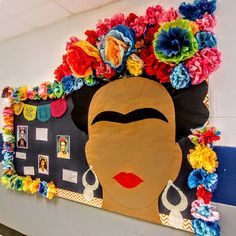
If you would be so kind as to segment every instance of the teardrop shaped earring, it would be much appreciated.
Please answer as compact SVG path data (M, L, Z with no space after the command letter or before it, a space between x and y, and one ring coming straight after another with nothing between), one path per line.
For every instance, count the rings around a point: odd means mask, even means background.
M87 201L91 201L94 197L94 190L98 189L99 183L98 179L95 173L92 168L92 166L90 166L90 168L83 174L82 179L82 183L85 188L83 192L84 197ZM87 175L90 170L94 175L95 179L95 181L93 185L89 185L86 179Z
M171 180L169 180L167 185L164 190L161 198L163 205L169 210L170 210L169 218L169 222L170 226L181 229L184 221L183 217L181 213L183 211L187 208L188 204L188 201L186 197L182 191L176 186L175 186ZM168 191L171 186L177 191L180 196L180 201L177 205L173 205L168 201L167 196Z

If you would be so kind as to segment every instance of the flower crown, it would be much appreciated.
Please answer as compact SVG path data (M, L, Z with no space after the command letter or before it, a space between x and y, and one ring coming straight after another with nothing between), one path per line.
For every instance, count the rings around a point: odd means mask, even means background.
M88 36L86 40L80 40L76 37L72 37L66 46L66 53L62 58L62 63L54 72L57 81L62 81L65 77L70 76L82 79L84 83L90 86L97 84L101 80L112 80L125 75L138 76L146 76L154 78L163 83L170 83L176 89L186 88L191 85L196 85L208 79L209 75L219 67L220 63L220 53L217 49L216 37L213 31L216 24L216 18L213 14L216 8L216 0L196 0L191 4L182 3L178 10L172 8L165 10L159 5L147 8L145 16L138 16L131 12L127 17L122 13L114 15L111 19L106 19L97 23L96 30L88 30L84 33Z
M3 90L2 98L10 98L10 103L16 103L29 99L33 100L61 98L79 89L84 85L92 86L98 84L101 80L110 81L125 76L142 76L157 80L161 83L169 83L176 89L182 89L190 86L199 84L208 79L210 74L218 68L221 62L220 53L216 47L217 46L216 37L213 31L216 25L216 18L213 13L216 8L216 0L194 0L194 3L182 3L177 10L173 8L166 10L160 5L153 7L147 7L145 16L138 16L132 12L127 16L121 13L115 15L110 19L105 19L96 25L96 30L87 30L84 34L88 36L86 40L80 40L76 37L71 37L69 42L66 45L66 52L62 57L62 64L58 66L54 72L55 76L54 82L44 82L38 86L28 89L26 86L13 89L8 87Z

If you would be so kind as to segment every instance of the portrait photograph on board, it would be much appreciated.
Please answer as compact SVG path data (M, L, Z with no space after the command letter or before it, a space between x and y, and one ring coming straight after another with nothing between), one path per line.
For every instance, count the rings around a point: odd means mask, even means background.
M38 172L39 174L43 174L48 175L49 173L49 157L45 155L38 155Z
M60 158L66 159L70 159L70 136L66 135L57 135L57 157Z
M17 126L17 146L18 148L22 148L27 149L28 147L28 126Z

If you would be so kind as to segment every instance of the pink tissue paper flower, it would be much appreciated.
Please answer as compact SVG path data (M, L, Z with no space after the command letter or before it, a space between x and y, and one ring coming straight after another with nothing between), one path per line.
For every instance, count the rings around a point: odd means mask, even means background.
M210 15L212 14L205 13L203 17L204 18L198 19L196 21L197 25L199 26L199 30L202 31L208 31L212 32L213 31L215 27L217 22L216 17L215 15Z
M145 20L147 24L153 25L159 22L158 21L158 20L160 16L160 14L163 14L164 10L162 7L163 6L158 5L154 7L152 6L153 7L148 7L146 11Z
M205 48L197 53L197 54L187 61L186 66L188 68L191 79L192 77L192 82L190 82L194 85L202 83L204 80L208 79L209 75L213 72L218 69L221 62L221 53L215 48Z
M196 200L192 202L191 207L192 205L191 212L191 213L194 218L204 220L202 221L213 222L219 220L220 216L219 212L215 210L216 208L215 206L208 204L208 205L203 203L205 202L202 200ZM205 216L204 214L205 212Z
M163 23L172 21L177 19L178 18L178 14L177 10L175 10L172 6L171 8L166 11L165 11L159 15L158 22L159 25L163 24Z
M125 23L126 25L127 26L133 29L135 33L136 37L140 37L141 36L145 33L146 29L146 27L145 18L142 16L138 17L136 14L132 13L130 13L126 19Z
M105 17L104 21L101 20L97 22L96 29L97 29L96 31L97 35L102 37L103 36L108 33L109 30L114 27L120 24L125 24L125 18L124 14L120 13L116 14L110 19L106 18Z

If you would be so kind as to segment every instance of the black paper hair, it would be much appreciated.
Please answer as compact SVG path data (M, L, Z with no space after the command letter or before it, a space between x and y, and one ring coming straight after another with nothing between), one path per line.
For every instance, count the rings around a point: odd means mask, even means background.
M186 137L191 133L190 129L199 127L205 124L209 117L209 112L207 107L203 102L207 94L208 90L208 86L205 81L198 85L190 86L189 88L178 90L174 89L170 84L163 84L169 93L173 100L175 108L176 120L176 141L180 140L182 137ZM72 98L74 105L71 115L72 120L79 129L88 134L88 112L91 101L94 95L100 88L107 83L103 82L93 87L84 86L79 90L72 93Z

